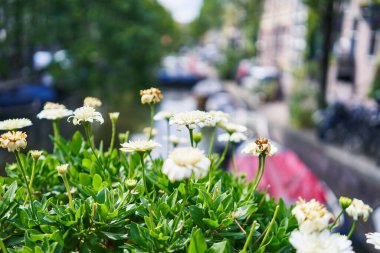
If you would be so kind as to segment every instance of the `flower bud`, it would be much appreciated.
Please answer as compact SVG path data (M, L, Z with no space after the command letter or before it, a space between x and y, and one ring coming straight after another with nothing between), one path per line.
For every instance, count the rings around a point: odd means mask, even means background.
M116 122L118 120L120 113L118 112L113 112L109 113L110 120L113 122Z
M193 134L193 140L196 141L194 142L198 144L202 139L202 133L198 132Z
M129 137L129 131L124 132L126 133L119 133L119 135L118 135L120 143L123 143L128 141Z
M31 150L30 152L32 157L34 160L38 160L42 153L42 151L36 150Z
M137 181L133 179L127 179L125 185L126 183L127 188L130 190L134 189L137 184Z
M343 196L339 198L339 202L340 206L344 209L348 208L351 204L352 203L352 199L351 199L347 197L343 197Z
M56 167L58 168L56 168L58 172L61 176L66 174L67 172L67 170L69 166L69 164L63 164L58 166Z

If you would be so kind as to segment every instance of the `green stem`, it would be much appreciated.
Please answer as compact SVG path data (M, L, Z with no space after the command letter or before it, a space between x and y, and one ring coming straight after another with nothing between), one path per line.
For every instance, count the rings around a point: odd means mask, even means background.
M142 168L143 181L145 193L148 194L148 189L146 183L145 167L144 158L144 152L139 152Z
M349 239L352 235L355 229L357 224L357 220L354 220L351 228L349 233L347 237Z
M236 145L232 144L232 161L233 171L236 176L237 176L238 171L235 158L235 146Z
M259 174L257 180L255 180L254 189L253 187L253 192L256 191L257 188L263 176L265 168L265 155L261 154L260 156L259 154L259 165L261 164L261 168L260 166L258 170L259 172ZM260 162L261 159L261 163Z
M279 210L279 205L277 205L272 219L269 226L263 239L261 243L260 244L259 248L263 246L266 241L267 238L273 226Z
M54 139L54 150L58 149L57 148L57 143L59 140L60 135L59 130L59 122L56 118L56 120L53 120L53 121L52 125L53 123Z
M32 188L35 175L35 171L36 165L38 160L37 159L33 159L33 163L32 168L31 176L29 184L29 188L31 189Z
M19 151L16 151L15 154L17 162L19 165L19 167L22 173L27 190L29 199L30 199L31 203L33 202L33 200L29 186L29 184L26 176L25 171L22 164L21 160L19 156ZM33 206L32 204L30 205Z
M331 231L339 220L343 213L344 213L345 209L342 209L334 221L329 227L330 232Z
M186 179L185 182L185 196L186 194L184 201L184 206L188 205L187 204L190 191L189 190L189 180L191 179Z
M114 120L111 120L112 128L111 142L110 143L109 152L111 153L113 149L114 145L115 138L116 134L116 125Z
M191 147L194 147L193 134L193 129L191 129L188 127L190 138Z
M7 250L3 241L0 239L0 249L4 252L2 253L7 253Z
M101 168L105 168L104 167L102 163L99 159L97 154L96 154L94 146L92 141L91 140L91 132L90 127L92 126L88 124L90 123L85 123L83 124L85 131L86 139L87 143L95 157L98 164Z
M70 208L74 210L74 206L71 193L69 184L65 173L64 175L63 173L62 178L64 182L65 187L68 195L69 203Z
M219 160L218 161L218 162L215 167L216 168L218 168L224 160L228 150L230 142L230 140L229 140L226 145L222 154Z
M208 154L210 155L212 153L214 144L216 131L216 127L213 127L212 130L211 136L209 149Z
M243 248L241 252L246 252L247 249L249 244L250 244L250 242L252 238L253 232L255 231L256 225L257 224L256 220L254 220L251 227L250 231L245 243Z
M149 140L151 140L153 136L152 133L153 133L154 121L154 103L150 103L150 127Z

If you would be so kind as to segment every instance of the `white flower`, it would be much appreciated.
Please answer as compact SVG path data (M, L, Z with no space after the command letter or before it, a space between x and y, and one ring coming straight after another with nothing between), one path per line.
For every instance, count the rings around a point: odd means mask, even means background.
M21 149L25 149L27 145L27 141L26 140L27 136L26 133L19 131L10 131L5 133L0 136L0 147L8 149L9 152L14 152L15 150L19 151Z
M132 141L126 142L121 144L122 148L120 148L121 151L126 152L148 152L156 148L161 147L161 145L151 140L135 140L137 141Z
M229 133L241 132L242 133L247 131L247 129L246 127L242 125L229 122L220 121L218 125L220 127Z
M268 156L271 156L277 153L278 150L276 146L273 145L268 139L264 138L260 138L253 142L252 142L246 145L244 149L242 151L243 153L252 155L259 156L260 154L264 154Z
M56 167L57 171L60 175L62 175L66 174L67 170L69 166L69 164L64 164L60 165Z
M38 114L37 113L37 118L42 119L54 120L59 119L70 116L73 112L71 110L65 109L67 108L63 105L57 103L47 102L44 106L43 110Z
M190 178L193 173L195 178L202 178L206 176L208 172L211 163L209 159L204 155L203 151L196 148L187 147L183 148L177 148L172 151L169 156L165 161L162 169L163 173L167 175L170 181L177 181Z
M178 137L179 136L174 135L170 135L169 138L169 142L173 144L173 145L177 145L186 143L186 139Z
M354 253L352 246L352 242L345 236L335 233L331 234L329 231L325 230L323 232L305 233L301 231L296 230L291 233L289 240L291 244L296 250L297 253Z
M84 101L83 105L89 107L91 107L95 109L101 106L102 104L101 100L95 97L86 97L84 100Z
M217 124L227 123L229 115L228 114L221 111L211 111L207 113L209 114L211 118L212 126L215 126Z
M196 110L196 111L183 112L172 115L174 116L169 121L170 125L185 126L189 128L189 129L193 129L197 127L197 126L202 128L203 127L212 125L212 121L211 116L207 113L203 111Z
M380 250L380 233L378 232L374 233L367 233L366 236L367 240L365 241L369 244L373 244L375 248L376 249Z
M141 99L141 103L144 104L156 103L160 102L163 98L163 95L159 89L155 88L149 88L151 89L141 90L140 91Z
M244 134L239 132L236 132L232 134L231 135L227 133L222 134L218 136L218 141L221 142L226 142L230 141L234 143L239 143L246 140L247 138L248 137Z
M69 121L72 117L73 119L73 123L74 125L78 125L81 124L82 120L84 122L89 122L93 123L95 121L94 120L99 122L101 125L104 121L104 120L102 116L99 112L95 111L95 109L91 107L85 106L78 108L74 111L74 115L69 117L68 120Z
M299 227L300 231L307 233L309 233L317 231L321 231L327 228L329 224L329 221L334 217L324 206L314 199L306 203L303 199L299 199L296 205L292 211L292 215L293 214L297 220Z
M162 111L158 112L154 117L154 120L169 120L173 115L173 113L164 111Z
M10 119L2 121L0 121L0 130L4 130L8 131L11 130L15 130L23 128L32 125L32 123L29 119L23 118L19 118L15 119Z
M363 221L367 221L369 215L372 211L372 208L368 205L364 204L363 201L355 198L352 201L351 205L346 209L346 213L350 216L353 217L354 220L358 220L361 216L363 220Z
M119 117L120 113L118 112L111 112L110 114L109 112L109 116L111 120L112 121L116 121Z

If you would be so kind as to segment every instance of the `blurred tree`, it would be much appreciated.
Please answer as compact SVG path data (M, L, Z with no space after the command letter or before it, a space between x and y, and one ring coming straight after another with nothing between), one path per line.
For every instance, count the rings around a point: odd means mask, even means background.
M162 56L175 45L179 35L176 25L167 11L155 0L104 1L100 0L69 1L53 0L1 0L0 5L0 29L6 32L5 38L0 36L0 79L9 79L36 74L33 69L32 62L33 54L40 49L54 53L61 50L50 67L50 71L55 77L55 81L58 86L67 89L85 88L97 89L101 91L149 86L154 79L154 72Z
M320 86L318 103L320 108L323 108L327 106L326 97L326 93L328 78L329 63L334 39L334 29L336 25L337 18L341 5L344 0L304 0L304 3L308 6L309 14L308 18L306 40L308 47L305 53L305 60L310 66L314 66L314 62L318 62L319 67L317 76ZM311 74L311 76L315 76L314 70ZM315 70L316 68L311 69Z

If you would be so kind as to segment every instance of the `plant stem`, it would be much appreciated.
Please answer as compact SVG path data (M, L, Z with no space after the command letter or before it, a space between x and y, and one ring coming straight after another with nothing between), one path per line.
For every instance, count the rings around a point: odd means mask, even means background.
M185 182L185 196L186 194L184 201L184 206L187 205L189 194L190 190L189 192L189 180L191 179L186 179Z
M111 140L109 148L109 152L111 153L113 149L114 145L115 138L116 134L116 124L114 123L117 123L113 120L111 120L112 128Z
M192 129L188 127L190 138L191 147L194 147L193 134L193 129Z
M86 139L87 143L95 157L98 164L101 168L105 168L104 167L102 163L99 159L97 154L96 154L94 146L92 141L91 140L91 132L90 127L92 126L88 124L90 123L83 123L83 124L85 131Z
M265 235L261 243L260 244L259 248L263 245L264 245L265 242L272 228L278 213L279 209L279 205L277 205L272 219L267 230Z
M212 130L210 142L208 154L210 155L212 153L214 144L216 131L216 127L213 127Z
M259 156L259 165L260 167L258 169L259 174L257 175L256 173L257 179L257 181L255 177L255 183L253 189L253 191L257 191L256 190L263 176L265 168L265 155L261 154Z
M7 250L3 241L0 239L0 249L4 252L2 253L7 253Z
M57 148L57 143L59 139L60 134L59 133L59 121L56 119L54 119L52 125L53 123L54 139L54 150L58 149Z
M335 219L333 223L329 226L329 230L331 231L339 220L343 213L344 213L345 209L342 209L338 215Z
M139 152L141 162L142 168L143 181L145 193L148 194L148 191L146 183L145 169L144 156L144 152Z
M357 220L354 220L351 228L349 233L347 237L349 239L352 235L355 229L357 224Z
M256 220L254 220L251 227L250 231L245 243L243 248L241 252L246 252L247 249L249 244L250 244L250 242L252 238L253 232L255 231L256 225L257 224Z
M232 144L232 161L233 171L236 176L238 172L238 171L235 158L235 146L236 145Z
M153 133L154 121L154 103L150 103L150 127L149 140L151 140L153 136L152 133Z
M30 190L32 188L35 175L35 171L36 165L38 160L37 159L33 159L33 162L31 175L29 185Z
M17 162L22 173L27 190L29 198L31 202L31 206L33 206L32 204L33 200L29 186L29 184L26 176L25 171L22 164L21 160L19 156L19 151L16 151L15 154ZM33 207L32 208L33 210Z
M222 154L215 167L216 168L218 168L224 160L227 153L230 142L230 140L229 140L226 145Z
M64 175L63 173L62 178L64 182L65 187L68 194L69 204L70 208L74 210L74 207L71 193L69 184L65 173Z

